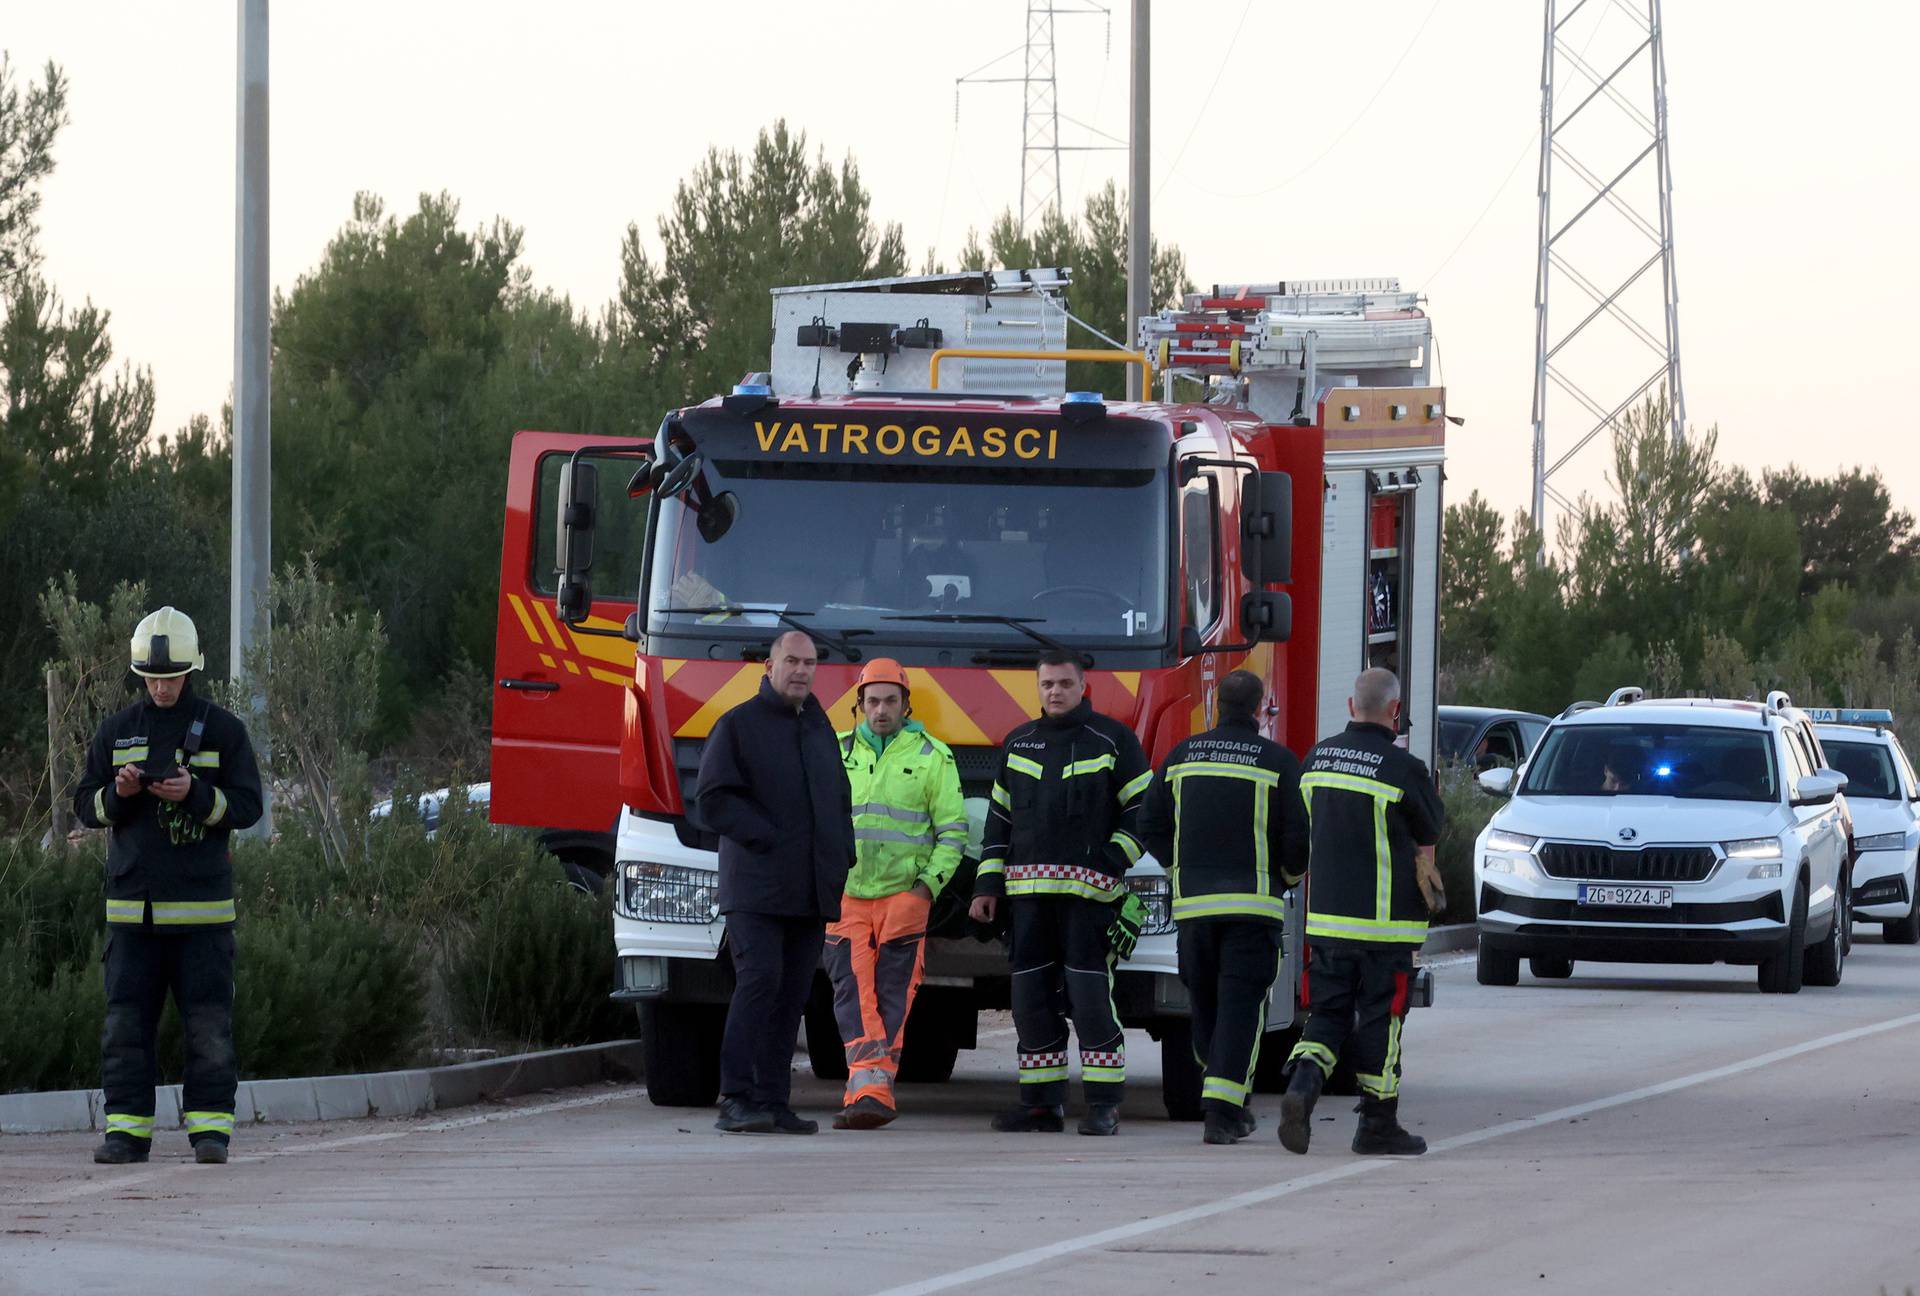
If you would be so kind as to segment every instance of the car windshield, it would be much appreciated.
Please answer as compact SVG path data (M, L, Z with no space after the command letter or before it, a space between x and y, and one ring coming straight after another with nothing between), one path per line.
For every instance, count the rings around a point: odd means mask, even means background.
M651 631L765 635L776 610L804 610L823 631L860 632L862 649L893 642L937 642L1032 648L1036 639L1006 621L1014 617L1048 638L1081 646L1149 644L1166 637L1169 578L1168 486L1165 471L1146 468L1013 469L854 463L795 463L718 459L711 463L709 489L734 493L738 520L715 542L702 538L693 511L683 499L668 500L658 511L647 605ZM720 606L761 609L729 617Z
M1470 720L1441 718L1438 725L1438 742L1440 759L1456 762L1461 759L1470 744L1477 729L1477 722Z
M1823 737L1822 745L1830 766L1848 777L1845 794L1849 799L1862 798L1897 800L1901 799L1891 754L1884 746L1876 743L1852 742Z
M1776 801L1778 780L1767 731L1719 726L1631 724L1570 724L1550 730L1529 767L1522 794L1561 796L1607 796L1630 795L1748 801Z

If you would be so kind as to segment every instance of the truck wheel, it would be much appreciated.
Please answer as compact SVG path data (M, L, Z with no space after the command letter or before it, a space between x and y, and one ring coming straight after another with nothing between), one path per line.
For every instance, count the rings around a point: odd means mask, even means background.
M1805 972L1805 940L1807 921L1807 901L1803 887L1796 887L1791 919L1783 946L1759 965L1758 980L1760 992L1774 994L1796 994L1802 989Z
M698 1107L714 1104L718 1096L720 1045L726 1014L725 1006L647 1001L637 1006L648 1097L654 1105Z
M1920 898L1916 898L1905 917L1882 924L1883 939L1889 944L1912 945L1920 942Z
M833 1012L830 990L823 992L818 979L806 1007L803 1020L811 1070L816 1078L829 1081L844 1081L848 1076L845 1049Z
M1291 1050L1298 1041L1302 1030L1302 1021L1297 1021L1292 1025L1281 1030L1267 1033L1261 1043L1254 1074L1253 1089L1255 1093L1274 1094L1284 1092L1287 1082L1284 1072Z
M935 988L925 988L916 999L906 1024L898 1080L911 1083L944 1083L951 1079L960 1049L973 1040L975 1009L970 992L939 991Z
M1476 976L1478 983L1484 986L1514 986L1518 984L1519 974L1519 956L1512 953L1494 950L1482 941L1477 949Z
M1530 973L1536 978L1546 980L1567 979L1572 975L1574 964L1572 959L1547 956L1532 956L1528 961Z
M1201 1097L1203 1067L1194 1056L1190 1021L1184 1019L1169 1019L1162 1022L1160 1041L1163 1082L1163 1103L1170 1121L1199 1121L1203 1116Z

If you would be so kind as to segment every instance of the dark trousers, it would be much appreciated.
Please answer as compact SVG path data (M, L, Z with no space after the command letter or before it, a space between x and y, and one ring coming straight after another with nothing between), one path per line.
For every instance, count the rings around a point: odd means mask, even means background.
M1293 1060L1308 1059L1330 1076L1343 1047L1351 1046L1356 1080L1365 1093L1380 1100L1397 1098L1401 1070L1401 1036L1408 1005L1408 984L1413 968L1413 946L1399 944L1345 945L1310 942L1307 980L1309 1015L1301 1039L1290 1055Z
M102 1035L102 1079L108 1135L146 1143L152 1137L157 1073L155 1042L159 1019L170 992L184 1026L185 1068L181 1107L190 1140L230 1141L237 1081L237 1062L232 1033L234 938L232 928L158 931L149 926L115 925L109 928L105 965L106 1014Z
M791 1071L798 1030L823 948L824 922L817 917L797 918L733 911L726 914L726 937L734 965L736 980L721 1047L721 1094L761 1108L789 1105L791 1090Z
M1017 1034L1020 1102L1032 1106L1054 1106L1064 1103L1068 1079L1068 1019L1078 1037L1083 1089L1088 1104L1118 1103L1124 1094L1125 1064L1123 1032L1112 1005L1112 952L1107 931L1114 917L1112 904L1076 896L1010 896L1011 1009Z
M1267 1018L1269 993L1279 971L1282 929L1278 924L1250 919L1204 919L1180 923L1177 939L1179 974L1190 995L1193 1050L1204 1071L1202 1100L1237 1108L1247 1104Z

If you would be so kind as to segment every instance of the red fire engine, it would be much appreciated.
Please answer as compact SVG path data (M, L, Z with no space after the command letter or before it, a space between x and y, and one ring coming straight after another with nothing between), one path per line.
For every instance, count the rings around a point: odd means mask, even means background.
M531 430L514 439L502 566L493 740L492 817L610 843L620 998L637 1003L655 1103L711 1103L731 974L714 900L716 839L688 811L703 741L719 715L756 691L769 641L787 626L809 630L823 649L815 690L832 718L850 728L859 660L884 654L907 666L916 716L954 749L978 838L1000 738L1038 710L1032 662L1047 644L1085 655L1094 706L1133 725L1156 764L1177 741L1211 723L1216 679L1241 666L1267 680L1266 730L1298 752L1345 722L1345 696L1361 667L1384 664L1402 674L1411 749L1431 760L1445 395L1426 381L1430 326L1415 297L1388 280L1220 286L1139 323L1139 352L1065 351L1067 271L1004 271L776 290L773 369L710 401L668 414L653 439L616 442ZM936 908L923 992L910 1023L902 1077L943 1080L975 1037L976 1012L1007 1002L1005 953L967 928L970 860ZM1149 906L1149 926L1115 982L1121 1019L1161 1040L1168 1113L1197 1119L1200 1101L1170 923L1172 881L1149 856L1127 879ZM1063 360L1095 354L1141 367L1162 401L1124 404L1061 391ZM1297 1023L1298 912L1258 1077L1271 1085ZM824 992L808 1012L809 1053L820 1076L845 1074Z

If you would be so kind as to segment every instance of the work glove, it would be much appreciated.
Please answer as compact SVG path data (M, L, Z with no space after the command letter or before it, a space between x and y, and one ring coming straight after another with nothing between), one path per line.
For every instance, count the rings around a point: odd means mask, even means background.
M1116 961L1126 961L1136 948L1146 915L1146 906L1138 896L1128 891L1115 903L1115 915L1108 929L1108 939Z

